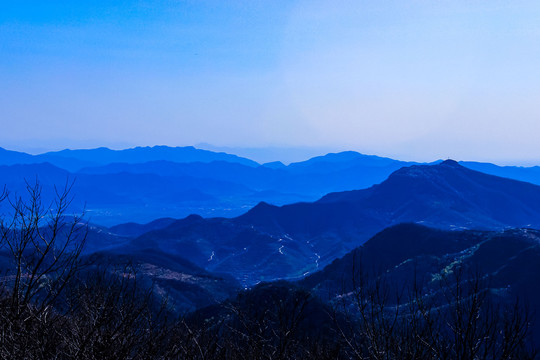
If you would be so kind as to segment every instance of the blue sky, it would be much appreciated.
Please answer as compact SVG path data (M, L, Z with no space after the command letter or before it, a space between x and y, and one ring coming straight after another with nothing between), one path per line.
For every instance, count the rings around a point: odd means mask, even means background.
M104 146L117 147L160 144L183 145L206 143L226 147L300 147L342 150L348 149L405 159L426 160L450 157L459 159L540 164L540 3L536 1L334 1L326 0L290 1L0 1L0 119L3 129L0 135L0 146L22 150Z

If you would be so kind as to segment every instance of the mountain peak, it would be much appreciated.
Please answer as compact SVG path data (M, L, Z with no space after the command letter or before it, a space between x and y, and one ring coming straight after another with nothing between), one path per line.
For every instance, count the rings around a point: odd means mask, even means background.
M466 169L456 161L451 159L448 159L436 165L417 165L407 166L400 169L391 174L388 179L393 179L404 176L409 177L418 177L431 178L434 176L445 176L452 172L458 171Z
M275 205L272 205L264 201L260 201L257 205L252 208L252 210L256 210L254 209L261 210L265 209L264 210L273 208L277 208L276 207Z
M456 167L461 166L458 162L452 159L447 159L440 163L440 165L451 166Z
M192 221L191 222L195 221L199 221L204 219L203 217L197 214L191 214L189 215L182 220L188 221Z
M280 209L279 207L268 203L263 201L261 201L247 212L239 217L237 218L249 221L253 221L254 219L263 218L270 219L268 218L272 217L276 210Z

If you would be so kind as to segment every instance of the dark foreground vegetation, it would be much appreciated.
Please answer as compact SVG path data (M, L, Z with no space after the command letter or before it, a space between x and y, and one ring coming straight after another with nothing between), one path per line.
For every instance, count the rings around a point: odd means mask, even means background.
M354 266L350 270L353 286L341 295L324 302L300 286L285 282L262 284L240 293L233 299L190 313L179 313L163 293L141 278L137 266L129 262L95 262L82 255L88 229L78 216L67 216L70 203L69 186L59 192L54 203L43 205L40 186L28 186L28 195L20 199L4 193L2 201L5 211L0 224L0 260L3 271L0 286L0 358L5 359L531 359L537 356L530 338L533 318L524 302L490 290L487 278L466 269L456 268L438 281L439 287L426 292L415 277L398 282L387 280L383 275L371 275Z

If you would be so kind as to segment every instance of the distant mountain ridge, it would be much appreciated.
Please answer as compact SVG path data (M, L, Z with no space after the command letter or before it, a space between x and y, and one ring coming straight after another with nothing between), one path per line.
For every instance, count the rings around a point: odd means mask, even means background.
M151 162L189 163L198 162L202 163L221 162L236 163L251 167L261 166L257 162L237 155L196 148L192 146L177 147L161 146L148 146L117 150L113 150L105 147L90 149L67 149L59 151L53 151L35 155L0 148L0 165L35 164L47 162L71 172L76 172L84 168L90 168L84 170L103 172L108 169L98 167L115 164L139 164ZM418 164L437 164L440 160L429 163L422 163L407 161L401 161L379 156L362 154L354 151L344 151L337 153L330 153L285 165L278 161L263 164L264 167L276 170L286 170L295 174L321 174L334 173L345 170L349 172L359 168L377 169L382 173L366 181L362 178L355 177L360 181L356 188L363 188L382 181L392 172L403 166ZM459 161L461 165L472 169L490 174L533 183L540 185L540 166L500 166L488 163L468 161ZM373 177L367 172L364 177ZM108 170L115 172L114 166Z
M202 154L197 149L154 147L115 151L103 148L90 150L70 150L33 156L27 154L5 151L0 153L10 155L3 158L4 163L21 162L10 166L0 166L0 180L14 192L24 191L24 180L34 181L38 179L44 186L44 192L52 192L53 186L62 186L68 181L76 180L73 192L82 209L83 203L94 221L108 226L132 221L144 223L163 217L181 218L193 213L205 216L222 216L233 217L241 214L261 201L280 205L302 201L312 201L329 192L362 188L384 180L388 173L401 167L403 163L395 161L387 167L388 160L383 160L385 166L374 166L372 156L369 164L363 165L365 156L353 153L336 154L315 159L305 164L294 164L289 167L283 165L276 168L228 161L238 161L237 157L226 157L227 161L213 160L216 154L206 151L201 152L209 162L199 161L192 157L182 157L182 162L170 161L176 159L166 154L192 152ZM95 166L96 161L106 162L115 160L140 161L164 157L168 159L143 162L116 162ZM80 171L68 171L72 168L76 169L82 167ZM40 161L52 160L46 165ZM149 156L138 156L141 152Z
M249 166L258 166L259 164L251 160L234 155L220 152L215 152L207 150L197 149L191 146L181 147L155 146L151 147L138 147L121 150L114 150L104 147L92 149L71 150L69 149L58 151L48 152L36 155L32 155L21 152L12 151L0 148L0 165L29 164L35 164L48 162L58 167L71 171L76 171L84 167L105 165L118 162L131 163L139 163L143 162L165 160L177 162L201 162L224 161L243 164Z
M234 155L221 152L215 152L207 150L198 149L192 146L177 147L161 146L155 146L151 147L138 147L121 150L112 150L104 147L100 148L84 150L64 150L42 154L45 156L55 155L67 158L71 158L103 165L106 164L123 162L124 163L139 163L153 161L165 160L184 163L199 162L226 161L251 166L259 166L257 162Z
M274 163L260 165L250 160L232 155L187 147L173 147L157 146L117 150L103 148L84 150L66 150L38 155L32 155L0 149L0 164L10 164L12 168L0 166L3 183L17 190L25 180L39 179L47 189L64 185L67 179L75 180L74 194L82 205L86 201L88 213L93 215L93 220L107 226L128 222L146 223L164 217L182 218L193 213L208 217L222 216L233 217L240 215L261 201L276 205L315 201L328 193L358 190L383 182L389 175L403 167L422 164L401 161L349 151L318 156L305 161L289 164ZM463 165L484 170L489 173L540 184L540 168L501 167L491 164L463 162ZM45 160L52 166L42 165Z

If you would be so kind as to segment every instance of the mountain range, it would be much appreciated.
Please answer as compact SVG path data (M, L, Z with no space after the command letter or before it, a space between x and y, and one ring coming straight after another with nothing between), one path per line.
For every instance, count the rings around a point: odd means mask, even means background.
M184 313L195 310L204 318L229 317L222 304L250 307L253 299L269 296L292 298L305 291L317 296L315 312L322 313L337 299L344 299L354 286L353 271L362 267L373 278L384 276L392 284L404 284L416 277L420 278L423 293L436 298L443 278L460 269L475 270L487 281L486 289L504 299L517 295L528 300L532 308L540 310L535 283L539 280L540 230L540 186L534 184L537 168L499 167L493 164L441 161L425 164L412 163L349 152L330 154L287 165L277 162L260 165L247 159L194 149L157 147L117 151L106 149L67 151L37 155L0 151L0 178L13 195L24 195L26 187L36 180L42 185L43 204L53 203L56 186L71 186L74 211L86 208L88 223L87 245L82 257L91 267L137 265L139 283L154 287L156 295L166 298L175 312ZM0 251L0 267L8 266L9 252Z
M114 150L104 147L92 149L87 149L73 150L67 149L59 151L48 152L36 155L32 155L22 152L12 151L0 148L0 164L4 165L23 164L37 164L47 162L64 169L74 172L84 167L91 166L98 166L117 162L128 163L139 163L166 159L175 162L201 162L224 161L239 163L250 166L257 166L258 164L251 160L227 153L197 149L191 146L181 147L156 146L152 147L138 147L121 150Z
M540 228L540 187L532 184L486 174L466 167L474 167L494 173L502 173L532 179L537 168L508 168L479 163L458 163L451 160L424 165L349 152L329 154L286 166L280 163L260 164L236 156L191 148L153 147L117 151L103 148L90 150L67 150L34 156L2 150L0 159L2 163L19 162L23 164L0 165L0 175L7 188L18 194L24 193L24 179L38 179L45 194L54 194L53 188L74 178L73 192L76 206L85 207L91 222L108 226L118 224L96 236L92 252L104 251L116 254L143 254L146 250L189 260L195 269L229 275L245 287L264 281L280 279L300 279L317 271L359 246L385 228L401 223L411 222L442 229L484 229L497 230L520 227ZM34 163L49 158L59 166L58 158L80 167L75 171L48 163ZM179 220L174 219L195 212L207 216L191 215Z
M233 155L188 147L173 148L157 146L122 150L112 150L104 148L84 150L66 150L34 155L0 149L0 180L14 193L25 193L25 181L34 182L37 178L43 187L45 193L53 194L54 186L60 187L72 181L77 211L84 209L94 222L108 226L129 222L146 223L163 217L182 218L194 213L206 217L233 217L241 215L260 202L276 205L315 201L328 193L368 188L383 181L395 171L403 167L420 164L356 153L351 151L315 157L308 160L287 165L277 162L260 165L253 161ZM493 164L462 162L463 166L492 174L540 184L540 171L538 167L500 167Z
M123 246L121 251L129 253L137 249L157 249L188 258L197 265L207 270L231 274L246 287L261 281L300 278L320 269L360 245L385 228L404 222L412 222L442 229L485 229L498 230L523 227L540 228L540 187L532 184L485 174L465 168L454 161L449 160L435 165L415 165L398 170L390 175L388 179L367 189L329 194L314 202L275 206L262 202L243 215L233 218L205 218L195 215L170 223L168 220L163 228L154 228Z

